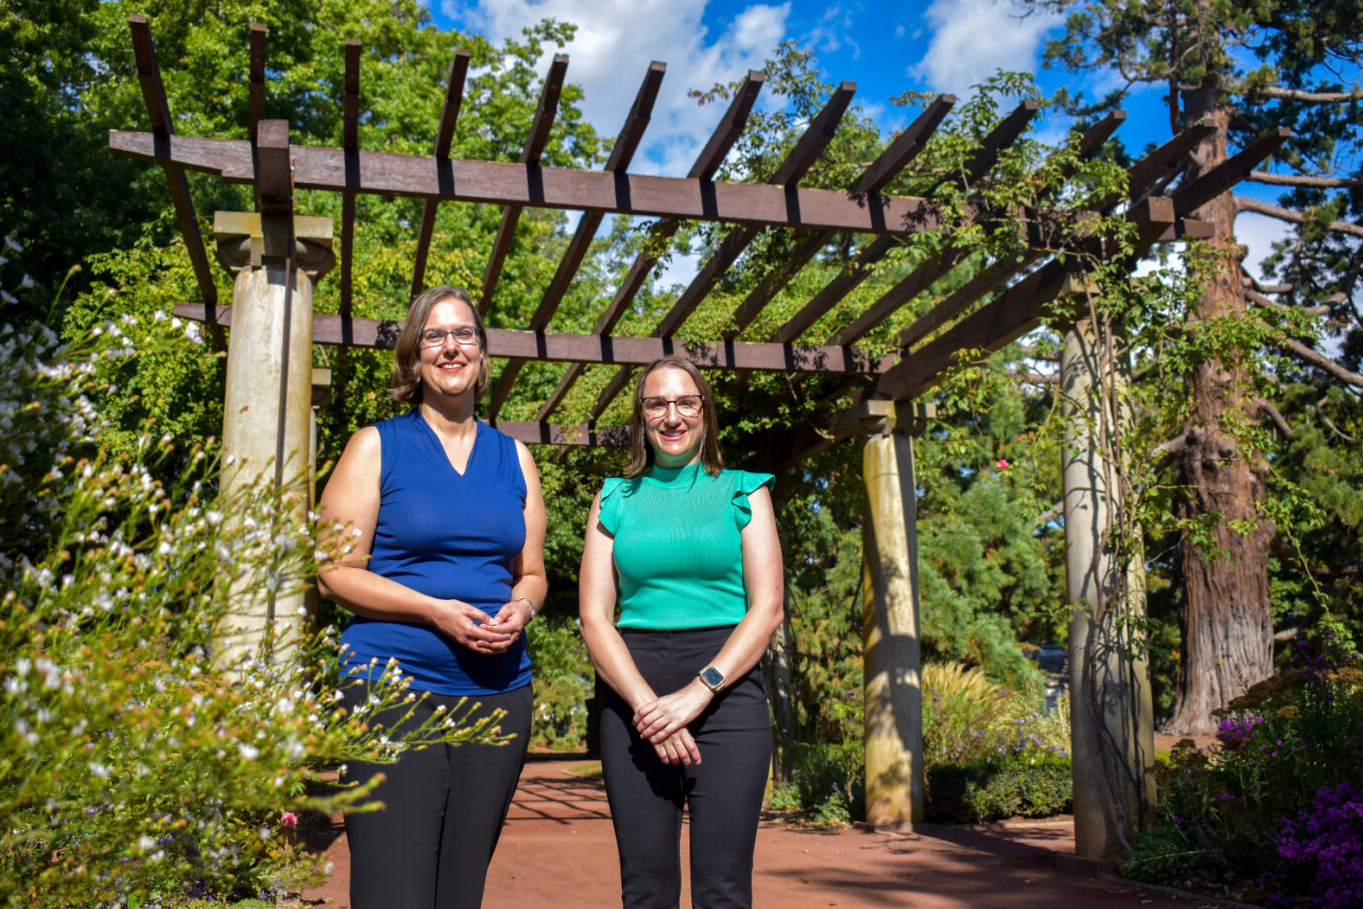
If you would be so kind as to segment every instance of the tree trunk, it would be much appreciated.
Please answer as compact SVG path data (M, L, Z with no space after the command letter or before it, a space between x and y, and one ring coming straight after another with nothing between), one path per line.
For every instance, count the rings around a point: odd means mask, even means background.
M1211 713L1272 673L1272 625L1266 560L1274 528L1260 510L1265 497L1263 457L1256 451L1244 449L1227 428L1255 423L1259 410L1235 364L1211 359L1196 369L1188 385L1191 411L1184 427L1188 444L1181 456L1182 493L1176 503L1178 517L1191 520L1212 513L1220 516L1212 533L1220 553L1204 551L1185 535L1178 546L1184 580L1184 601L1180 612L1181 656L1173 714L1162 730L1179 735L1214 733L1218 723ZM1202 207L1194 216L1215 223L1213 245L1225 253L1204 292L1197 320L1206 321L1246 315L1246 298L1237 271L1244 251L1233 240L1235 209L1232 193L1226 192ZM1219 86L1211 80L1183 94L1185 123L1212 116L1217 132L1194 151L1194 179L1227 159L1227 126L1234 113ZM1246 536L1232 529L1231 520L1247 521L1256 528Z
M772 777L777 784L790 783L792 776L795 720L792 673L793 637L791 633L790 588L786 584L784 592L784 619L774 633L769 646L762 659L761 664L773 718L773 754Z

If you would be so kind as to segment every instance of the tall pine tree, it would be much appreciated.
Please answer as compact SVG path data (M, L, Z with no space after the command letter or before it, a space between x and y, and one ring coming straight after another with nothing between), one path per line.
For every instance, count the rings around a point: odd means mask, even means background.
M1198 734L1216 729L1212 712L1273 671L1273 621L1269 571L1270 553L1291 554L1267 510L1271 434L1293 432L1278 406L1253 379L1262 350L1287 354L1297 362L1279 367L1278 378L1342 385L1355 412L1363 382L1357 368L1363 334L1356 294L1363 266L1363 171L1359 71L1363 42L1363 6L1332 0L1028 0L1032 8L1068 13L1064 35L1049 46L1046 58L1074 70L1113 70L1123 85L1090 110L1119 105L1127 92L1146 83L1165 87L1169 129L1174 133L1206 120L1215 131L1186 157L1181 178L1184 184L1204 175L1269 126L1290 126L1295 135L1254 181L1291 188L1275 206L1227 190L1192 214L1214 225L1215 264L1188 336L1216 339L1187 378L1187 411L1182 433L1163 447L1177 458L1181 489L1175 508L1189 530L1179 544L1182 585L1179 685L1167 731ZM1234 233L1238 213L1258 212L1293 224L1294 236L1277 247L1271 281L1247 273ZM1328 319L1303 332L1311 316ZM1350 569L1324 566L1325 574Z

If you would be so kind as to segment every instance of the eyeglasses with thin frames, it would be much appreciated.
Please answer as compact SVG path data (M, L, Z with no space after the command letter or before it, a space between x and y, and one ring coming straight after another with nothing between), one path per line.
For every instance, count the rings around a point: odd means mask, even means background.
M642 400L642 404L645 415L650 420L660 419L666 415L670 406L675 405L680 416L689 419L697 417L703 407L704 395L684 395L674 399L669 399L658 396L647 397Z
M471 326L460 326L452 329L427 328L422 330L420 334L420 348L440 347L444 345L446 338L452 336L457 343L463 346L475 346L478 342L478 332Z

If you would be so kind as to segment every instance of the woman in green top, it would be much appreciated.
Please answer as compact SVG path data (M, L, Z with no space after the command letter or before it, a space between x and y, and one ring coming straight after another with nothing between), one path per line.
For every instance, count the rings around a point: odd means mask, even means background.
M630 909L678 907L681 893L680 834L683 807L689 810L692 907L750 907L753 850L770 757L770 721L758 662L783 615L782 561L770 493L771 475L722 469L717 424L706 382L693 364L668 356L647 367L634 391L632 457L623 477L606 480L589 516L580 577L581 629L599 677L608 687L601 734L603 768L620 857L623 904Z

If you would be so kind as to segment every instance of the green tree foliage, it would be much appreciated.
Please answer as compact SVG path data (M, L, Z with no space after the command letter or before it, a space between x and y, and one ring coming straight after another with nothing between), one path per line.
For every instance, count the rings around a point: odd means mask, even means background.
M1190 156L1184 180L1199 176L1267 129L1287 125L1294 134L1270 163L1250 175L1250 182L1286 188L1275 206L1246 195L1243 188L1209 203L1199 216L1214 221L1224 265L1187 317L1187 342L1200 332L1240 338L1179 375L1181 386L1164 390L1195 401L1176 439L1179 487L1171 503L1186 521L1168 545L1175 545L1173 602L1154 609L1180 608L1183 628L1179 691L1170 727L1188 731L1211 729L1210 712L1269 671L1268 661L1244 653L1267 653L1270 600L1278 626L1289 633L1330 609L1356 619L1359 525L1348 504L1356 468L1357 436L1344 426L1357 425L1363 381L1358 368L1363 324L1358 307L1363 171L1359 169L1363 122L1359 84L1363 25L1357 5L1307 1L1290 3L1152 0L1082 4L1065 0L1035 0L1034 7L1068 13L1065 35L1051 44L1046 58L1075 70L1112 70L1120 87L1093 105L1071 97L1070 109L1089 114L1118 104L1141 83L1165 87L1169 129L1176 132L1208 116L1216 133ZM1293 225L1294 236L1278 244L1262 274L1249 274L1231 234L1238 213L1254 211ZM1218 449L1232 453L1245 467L1203 470ZM1307 485L1320 508L1292 508ZM1333 472L1299 471L1309 463L1342 465ZM1193 629L1209 629L1205 642Z

